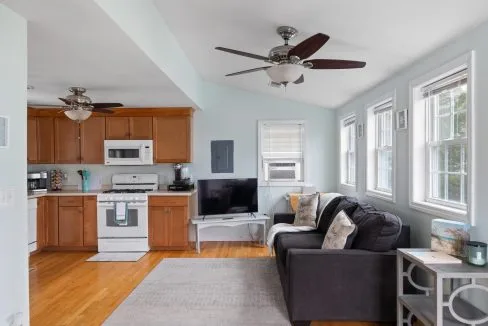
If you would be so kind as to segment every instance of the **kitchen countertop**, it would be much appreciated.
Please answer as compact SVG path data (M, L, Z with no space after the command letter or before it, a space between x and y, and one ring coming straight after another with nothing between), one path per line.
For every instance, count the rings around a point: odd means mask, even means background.
M28 199L30 199L48 196L95 196L101 193L103 193L103 189L99 190L91 190L87 192L83 192L79 190L71 190L51 191L46 192L48 193L43 193L28 195ZM188 191L176 191L159 190L155 191L147 192L148 196L190 196L196 193L196 190Z

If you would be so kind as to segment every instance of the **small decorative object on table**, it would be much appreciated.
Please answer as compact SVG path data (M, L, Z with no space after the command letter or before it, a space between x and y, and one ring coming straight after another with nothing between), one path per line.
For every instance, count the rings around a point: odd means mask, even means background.
M485 266L487 262L487 244L482 242L474 241L468 241L466 245L467 249L467 260L469 264L480 266Z
M450 255L463 258L466 257L466 244L470 239L468 231L471 225L465 223L442 219L435 219L432 221L431 242L431 250L444 252Z

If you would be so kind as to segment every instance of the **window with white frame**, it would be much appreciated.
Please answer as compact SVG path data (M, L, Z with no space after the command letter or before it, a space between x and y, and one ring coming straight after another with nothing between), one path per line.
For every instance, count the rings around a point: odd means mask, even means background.
M304 153L305 135L305 125L304 121L281 121L260 121L259 128L259 145L260 143L259 163L261 167L259 175L260 181L267 184L280 185L289 185L304 182L304 171L305 157Z
M393 179L394 157L393 146L394 142L393 123L393 98L389 97L371 106L367 110L367 121L368 125L367 132L367 193L370 195L376 195L392 199L393 191Z
M345 185L354 186L356 185L356 119L355 115L353 115L341 120L341 151L340 155L341 169L341 184Z
M469 121L472 113L472 104L470 100L471 88L470 68L471 64L471 55L466 55L445 66L444 71L412 87L413 104L412 121L411 147L412 153L411 158L412 168L411 175L412 181L411 205L415 208L444 217L467 220L469 208L470 170L470 136L472 132Z
M428 131L426 168L429 172L428 178L427 199L435 203L466 209L467 199L467 146L468 142L467 131L467 69L463 70L437 81L422 88L427 113Z

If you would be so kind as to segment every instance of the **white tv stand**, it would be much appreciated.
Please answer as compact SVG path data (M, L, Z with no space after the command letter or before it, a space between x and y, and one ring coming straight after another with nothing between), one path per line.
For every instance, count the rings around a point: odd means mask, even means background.
M197 218L192 218L191 222L195 225L196 239L196 249L197 253L200 253L200 230L205 228L217 226L226 226L230 227L248 224L255 224L262 225L263 233L263 246L266 241L266 223L269 219L269 216L263 214L255 213L254 214L244 215L246 216L241 215L231 216L233 215L223 216L209 217L201 216L195 217Z

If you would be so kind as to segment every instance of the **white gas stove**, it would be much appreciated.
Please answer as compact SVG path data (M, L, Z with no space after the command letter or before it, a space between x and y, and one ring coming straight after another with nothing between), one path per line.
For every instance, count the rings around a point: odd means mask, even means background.
M140 252L149 250L148 235L148 198L147 191L154 191L158 189L158 174L117 174L112 176L112 189L98 195L97 200L98 252L128 252L135 251Z

